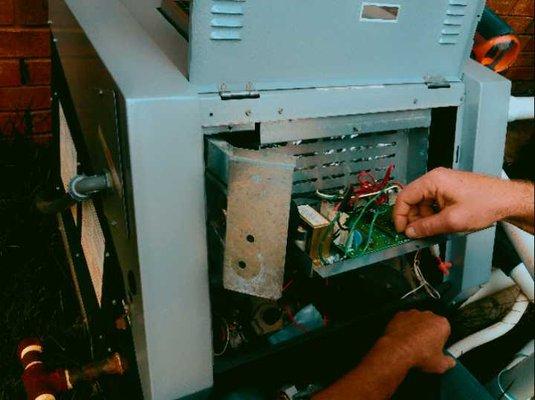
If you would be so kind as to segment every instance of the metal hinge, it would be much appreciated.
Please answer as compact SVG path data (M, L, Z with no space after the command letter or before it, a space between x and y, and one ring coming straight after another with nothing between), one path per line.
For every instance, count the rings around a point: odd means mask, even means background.
M254 89L252 83L247 83L245 90L241 91L234 91L234 92L227 90L227 86L224 83L220 85L220 89L219 94L222 100L231 100L252 99L256 99L260 97L260 93Z

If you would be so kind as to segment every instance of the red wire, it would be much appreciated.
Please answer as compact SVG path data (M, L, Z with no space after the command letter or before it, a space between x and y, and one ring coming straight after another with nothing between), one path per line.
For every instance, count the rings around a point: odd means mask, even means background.
M353 189L353 195L350 201L350 205L354 205L355 201L363 195L383 190L387 186L390 181L392 173L394 169L394 164L390 164L386 170L385 174L381 180L379 181L376 180L369 171L362 171L357 175L357 179L359 184L356 188ZM376 200L376 204L379 205L384 204L388 199L388 195L383 195Z
M294 280L292 279L291 279L283 286L282 291L284 291L293 284Z
M288 318L292 324L293 325L300 330L305 333L309 332L308 331L307 328L302 325L296 321L294 316L289 306L285 306L285 310L288 317Z

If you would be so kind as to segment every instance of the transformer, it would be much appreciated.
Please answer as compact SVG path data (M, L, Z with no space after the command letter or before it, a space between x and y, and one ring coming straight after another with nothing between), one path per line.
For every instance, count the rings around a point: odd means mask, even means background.
M364 267L371 272L377 264L439 243L446 258L453 263L444 296L450 303L461 300L490 277L494 227L467 235L397 243L359 257L317 264L322 252L294 251L293 218L314 192L331 193L356 181L359 171L372 171L379 179L393 163L395 180L407 184L437 165L498 176L504 149L510 82L469 59L475 30L484 8L484 0L391 1L387 3L341 0L329 4L319 0L208 0L178 1L142 0L50 0L50 16L53 39L53 76L56 138L59 151L60 192L72 190L72 178L97 175L106 176L108 188L62 208L58 215L72 271L95 354L105 353L110 346L131 358L131 373L122 379L130 398L161 400L208 397L218 376L239 367L254 369L271 351L245 351L235 358L214 357L213 337L224 331L226 346L239 346L248 336L216 311L228 296L250 303L255 333L270 334L281 328L280 316L271 309L282 298L289 263L311 280L340 279ZM309 237L326 225L320 219L303 227ZM288 355L300 342L287 342L279 353ZM294 318L318 312L303 306Z

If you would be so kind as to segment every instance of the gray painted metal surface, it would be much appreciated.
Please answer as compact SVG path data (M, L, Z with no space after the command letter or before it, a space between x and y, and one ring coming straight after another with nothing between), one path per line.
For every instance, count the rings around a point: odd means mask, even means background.
M396 180L406 183L425 173L427 168L428 128L413 128L370 134L354 134L324 138L284 142L269 149L273 151L291 155L296 158L296 167L293 180L293 194L308 193L320 190L339 188L356 182L356 176L360 171L371 170L376 177L382 176L389 165L394 164L395 168L393 175ZM418 146L412 150L410 146ZM289 131L287 137L292 137ZM411 153L413 158L407 158Z
M238 101L222 101L219 95L200 95L201 117L203 127L225 127L229 125L238 125L270 121L283 121L293 119L301 119L398 111L419 110L460 105L464 96L464 86L462 82L453 83L447 88L430 89L426 84L353 86L310 89L280 90L260 92L260 99L246 99Z
M301 124L298 120L334 117L386 121L363 114L412 111L423 122L428 109L460 105L456 141L460 153L454 167L498 175L503 152L509 82L470 61L462 83L459 72L468 54L471 35L483 2L479 0L443 0L426 4L412 0L400 0L399 24L354 22L356 27L340 33L345 24L332 24L329 15L351 6L344 0L339 9L314 0L305 7L300 2L277 0L272 2L199 0L194 3L192 38L200 28L199 39L208 43L193 43L190 60L186 60L186 43L155 10L158 0L50 0L53 33L94 169L117 169L117 188L102 198L104 212L125 277L131 270L140 289L130 305L130 316L144 396L152 400L172 400L209 388L212 384L212 357L204 199L203 131L211 133L235 127L254 127L256 123L265 123L272 140L282 138L283 128ZM449 258L462 267L452 270L451 278L456 290L465 290L487 280L494 232L482 231L452 242L448 249ZM210 7L225 3L244 7L242 40L235 43L211 39ZM405 173L408 180L421 174L428 135L409 134L408 159L421 161L409 163ZM251 81L260 94L260 98L223 101L218 94L197 94L201 91L218 92L222 73L231 90ZM425 75L441 75L450 81L450 87L431 89L424 83ZM306 129L288 132L287 141L311 138ZM303 34L298 51L279 37L298 37ZM448 34L449 23L461 18L461 32ZM398 31L405 16L417 10L407 30ZM310 26L296 26L296 36L288 32L294 21L306 21ZM364 38L359 29L383 32ZM187 80L187 64L192 66L192 84ZM351 4L352 19L361 2ZM264 35L267 24L273 27L272 36ZM464 17L447 9L466 10ZM111 145L100 138L118 138ZM353 42L345 36L360 33ZM444 43L451 35L457 44ZM225 13L225 24L235 19ZM403 112L385 118L394 121ZM293 90L267 90L289 86ZM101 157L110 148L111 158ZM303 18L303 8L311 18Z
M465 69L464 79L466 86L466 96L463 104L458 110L456 135L454 168L488 174L494 176L499 176L502 167L511 83L506 79L475 62L470 60ZM452 269L449 279L454 286L454 293L461 292L461 297L469 290L487 281L490 276L495 231L494 227L474 233L464 238L453 239L448 246L447 253L447 259L451 260L456 266L463 266Z
M335 6L323 0L311 0L306 2L291 0L256 1L252 0L198 0L193 3L190 33L190 80L203 92L217 92L221 90L243 91L248 84L257 90L274 89L423 82L437 76L450 81L460 81L462 67L469 54L476 25L484 5L484 0L439 0L431 1L401 0L390 1L384 5L398 7L396 20L366 20L362 15L364 5L378 3L359 0L338 0Z
M97 169L108 167L100 155L105 153L98 131L101 121L95 88L115 91L118 96L117 105L121 129L123 151L127 157L121 161L112 157L114 163L124 163L125 185L131 189L127 196L132 222L132 231L129 236L125 215L113 206L119 196L113 193L101 200L121 267L125 277L131 270L139 287L129 307L138 364L145 398L157 400L175 399L212 386L211 334L203 202L198 200L204 198L203 171L203 146L197 93L166 55L147 34L120 1L112 0L97 0L89 3L82 0L54 0L49 3L54 36L93 166ZM148 80L147 71L157 78Z
M263 123L260 128L260 138L262 144L285 142L291 137L294 140L305 140L341 136L358 135L366 133L381 132L404 129L409 129L419 127L429 127L431 123L431 110L416 110L412 111L406 111L386 113L379 113L323 118L276 121Z

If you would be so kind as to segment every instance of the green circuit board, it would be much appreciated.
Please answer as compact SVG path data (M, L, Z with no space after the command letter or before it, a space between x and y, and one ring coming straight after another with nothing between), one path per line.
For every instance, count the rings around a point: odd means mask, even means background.
M334 244L339 251L343 252L347 258L357 258L368 254L385 250L412 241L408 237L396 231L392 221L392 206L388 205L383 205L381 214L374 219L374 215L373 211L364 214L360 221L355 225L355 229L353 235L361 240L356 239L353 247L348 253L342 244ZM360 242L359 246L355 245Z

